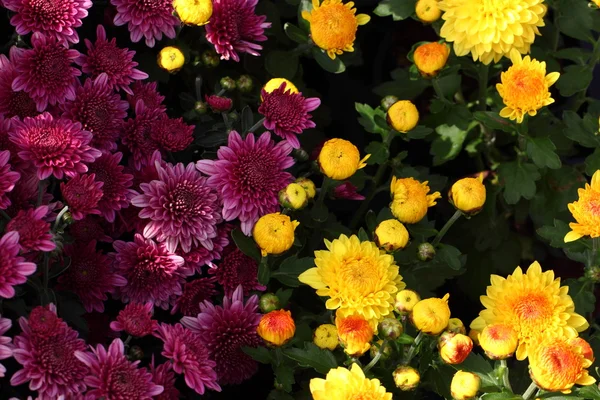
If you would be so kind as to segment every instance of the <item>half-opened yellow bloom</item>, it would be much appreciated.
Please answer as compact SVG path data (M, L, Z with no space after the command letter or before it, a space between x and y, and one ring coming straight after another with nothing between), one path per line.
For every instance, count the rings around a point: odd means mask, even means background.
M452 397L456 400L468 400L474 398L479 390L481 383L479 376L473 373L460 370L455 373L452 380L450 389Z
M499 323L486 326L478 336L479 343L489 358L496 360L506 359L512 356L518 347L518 341L519 337L517 332L511 325Z
M207 24L213 12L213 7L212 0L173 0L173 6L177 14L183 23L191 25L195 25L199 26Z
M600 170L594 173L591 181L591 185L586 183L585 188L578 189L578 200L572 203L568 204L568 208L577 222L573 222L569 224L571 231L567 233L564 239L565 242L575 241L584 236L589 236L593 238L600 237Z
M440 18L441 14L438 4L438 0L418 0L415 6L415 12L418 19L425 23L431 23L436 21Z
M296 327L290 311L286 310L275 310L263 315L257 328L257 334L269 344L273 346L281 346L289 341L295 334Z
M529 348L541 334L548 333L557 336L575 337L589 326L585 318L576 313L573 301L568 294L568 286L560 286L560 278L555 279L553 271L542 272L540 264L536 261L530 265L525 274L519 266L506 278L491 274L491 286L487 286L487 295L480 298L485 308L471 324L471 329L482 331L488 325L498 323L510 325L518 334L519 340L516 356L518 360L523 360L528 356Z
M170 73L174 73L180 70L183 66L185 62L185 58L183 53L179 48L172 46L168 46L161 49L157 58L157 62L160 68L164 69Z
M343 180L351 177L357 170L366 167L366 160L371 156L368 153L364 158L360 159L360 154L358 148L350 142L343 139L335 138L326 141L318 156L318 162L323 173L328 177L335 180Z
M395 219L390 219L381 222L376 228L374 234L374 239L376 244L383 249L389 252L395 251L399 249L403 249L408 244L409 238L409 233L402 223Z
M253 229L253 237L260 249L263 256L270 254L280 254L288 250L293 245L295 237L294 232L299 223L291 220L289 216L278 213L271 213L263 216L258 220Z
M478 178L472 178L470 177L461 179L454 183L449 192L449 201L459 210L466 214L471 215L475 214L482 209L486 200L486 189L483 183L483 173L481 173Z
M370 21L370 16L363 14L356 15L356 10L353 2L344 3L340 0L323 0L320 5L318 0L312 0L313 10L309 12L307 11L302 11L302 17L310 22L310 31L312 40L317 46L326 51L328 55L331 59L335 59L337 55L341 55L344 51L349 52L353 52L357 29L359 25L364 25Z
M392 393L387 392L378 379L368 379L360 367L356 364L352 364L350 370L343 367L332 369L328 372L325 379L317 378L313 378L310 382L310 390L314 400L346 400L350 399L379 400L392 400Z
M411 130L417 126L419 119L419 114L415 105L410 100L400 100L395 103L388 109L386 117L388 124L394 129L399 132L405 133Z
M423 77L430 78L436 76L445 66L450 53L450 49L448 45L444 43L433 42L429 43L426 43L419 46L414 51L413 58L415 65Z
M335 325L331 324L322 324L314 331L313 338L313 343L322 349L328 349L332 351L335 350L338 345L339 340L338 339L337 329Z
M442 298L430 298L422 300L415 305L410 316L412 321L416 328L426 334L437 335L443 332L448 325L451 313L448 304L449 294L447 294Z
M390 188L392 200L390 207L393 214L400 222L407 224L412 224L417 223L425 217L428 208L435 205L437 199L441 197L440 193L436 192L429 194L430 189L427 181L423 182L419 182L413 178L399 178L393 177Z
M374 330L367 320L361 315L355 314L344 316L338 310L335 321L339 340L342 344L346 353L351 356L357 357L362 355L370 349L372 340L374 335Z

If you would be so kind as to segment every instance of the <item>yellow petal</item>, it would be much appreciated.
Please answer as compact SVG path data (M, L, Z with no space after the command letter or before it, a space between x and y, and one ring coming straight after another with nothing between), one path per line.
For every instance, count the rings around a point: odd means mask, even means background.
M559 78L560 77L560 73L556 72L551 72L553 73L549 73L546 77L546 81L548 85L549 86L553 85Z
M358 25L363 25L367 24L370 20L371 18L369 15L365 14L358 14L356 17L356 18Z
M315 289L323 289L327 286L323 283L322 278L318 272L318 268L311 268L298 276L299 281L312 287Z
M564 242L567 243L580 239L583 235L580 234L574 231L571 231L567 233L564 238Z
M600 191L600 170L599 170L595 172L592 177L591 184L592 189L599 191Z
M302 14L302 18L308 21L310 21L311 17L311 13L307 11L302 11L301 16Z

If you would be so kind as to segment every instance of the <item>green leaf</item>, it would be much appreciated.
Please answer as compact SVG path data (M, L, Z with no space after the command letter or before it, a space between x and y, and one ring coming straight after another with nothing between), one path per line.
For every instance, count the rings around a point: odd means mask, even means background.
M460 152L467 134L467 132L455 126L442 125L435 128L439 136L432 143L430 153L434 156L433 160L433 164L437 166L455 158Z
M275 295L278 297L279 301L280 308L285 308L288 303L290 298L293 293L293 289L286 289L280 288L276 291Z
M434 261L442 263L448 266L454 270L461 270L462 264L460 257L462 253L456 248L452 246L448 245L440 245L440 246L436 253Z
M271 276L271 272L270 267L268 263L268 258L264 257L259 264L258 271L258 282L263 285L267 285L269 281Z
M261 254L259 249L253 239L249 237L244 235L239 229L234 229L231 234L232 238L239 249L246 255L252 258L258 262L262 259Z
M577 142L585 147L594 148L600 147L600 136L595 135L598 131L598 119L589 114L587 114L582 118L576 113L572 111L565 111L563 114L563 120L566 125L566 127L563 132L569 138Z
M381 17L392 16L394 21L403 20L410 17L415 11L416 0L382 0L373 12L377 15Z
M294 369L287 365L283 363L274 368L274 371L276 382L281 385L283 390L286 392L291 392L292 386L295 382L294 375Z
M410 234L410 236L418 240L419 241L424 242L428 239L435 236L438 232L435 228L435 221L427 221L425 217L424 219L415 224L407 224L406 227Z
M389 151L387 147L381 142L374 141L369 143L365 149L365 154L372 154L367 161L367 164L371 165L376 164L382 164L388 161L389 155Z
M321 349L312 343L309 342L304 344L304 349L294 348L290 348L283 350L283 354L289 358L297 362L300 366L313 368L318 372L324 375L331 369L337 367L337 362L333 354L329 350Z
M243 352L250 356L253 359L260 363L265 364L270 364L272 360L271 354L268 348L264 347L249 347L245 346L241 348Z
M423 79L413 80L410 79L408 68L399 68L392 71L391 74L393 81L383 83L374 88L374 92L381 97L384 97L388 95L394 95L401 100L409 100L414 98L421 94L424 90L431 85L428 81Z
M377 226L376 216L372 209L366 212L365 219L365 223L367 228L370 232L374 232Z
M309 38L306 32L301 29L295 25L290 23L284 23L284 30L287 36L293 41L297 43L302 44L307 43Z
M569 97L579 92L587 89L593 78L592 68L586 65L571 65L564 68L564 70L556 84L561 96Z
M595 308L596 299L594 293L594 284L585 278L579 279L566 279L563 283L569 286L569 294L575 305L575 312L582 315L593 312Z
M483 394L480 398L482 400L522 400L523 398L522 396L516 395L512 393L507 392L503 392L501 393L487 393Z
M274 271L271 276L283 284L289 287L298 287L300 284L297 277L302 273L314 266L314 259L311 257L299 258L295 255L293 255L284 260L281 264L278 270Z
M434 131L430 128L425 126L419 125L414 128L406 133L406 136L411 139L422 139L426 137Z
M598 400L600 400L600 391L599 387L595 384L591 385L577 388L572 392L575 394L581 396L585 399Z
M414 342L414 338L411 336L405 333L402 334L402 335L395 340L398 344L413 344Z
M586 167L585 172L588 176L592 176L597 170L600 170L600 148L596 148L592 154L588 156L585 160L585 165Z
M536 181L541 178L538 168L533 164L527 163L522 163L518 161L512 161L500 165L498 170L500 177L504 183L504 198L508 204L516 204L522 197L529 200L533 198L536 192Z
M368 241L370 240L369 236L365 230L361 227L359 230L357 235L360 240L363 241Z
M592 53L588 49L582 48L565 48L567 49L562 49L554 53L554 58L565 59L570 60L579 64L586 64L588 61Z
M293 79L297 72L298 68L298 56L292 53L278 50L273 50L267 54L265 61L265 68L272 76L285 78L290 80Z
M478 111L472 114L475 119L481 122L487 127L494 130L501 130L507 132L514 132L516 129L515 125L508 119L501 117L497 112L490 112Z
M541 168L547 167L553 169L557 169L561 167L561 160L555 151L556 147L552 141L547 137L533 138L529 137L527 140L527 152L537 166Z
M241 122L242 132L246 132L253 126L254 122L254 117L251 109L248 105L242 109L241 116Z
M559 16L557 23L559 30L566 35L577 39L589 41L594 39L590 31L594 26L592 15L595 11L586 4L586 2L574 2L571 0L560 0L557 5Z
M479 354L471 353L464 362L459 365L453 365L452 367L456 369L475 373L481 378L481 386L482 390L485 388L500 387L502 386L495 374L491 364Z
M314 57L318 64L326 71L332 73L338 74L344 72L346 68L344 64L339 57L332 59L321 49L315 46L311 50Z
M377 108L374 109L367 104L355 103L355 109L361 116L358 120L360 124L364 127L367 132L371 133L382 134L386 133L390 129L385 129L380 124L376 122L375 117L379 116L385 119L385 113L381 109Z

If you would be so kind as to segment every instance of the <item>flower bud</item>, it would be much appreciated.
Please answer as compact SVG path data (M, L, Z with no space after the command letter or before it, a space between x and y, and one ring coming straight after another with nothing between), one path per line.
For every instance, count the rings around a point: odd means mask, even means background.
M505 359L511 357L517 349L518 343L518 334L510 325L498 323L486 326L478 336L479 344L490 359L497 360Z
M473 341L467 336L463 334L458 334L450 332L445 332L440 337L438 341L438 347L440 356L445 363L454 365L462 363L468 356L471 352L473 347Z
M269 254L280 254L291 248L295 239L294 232L299 223L291 220L289 216L278 213L271 213L263 216L257 221L253 229L253 237L260 249L263 257Z
M411 290L406 289L401 291L396 294L395 307L399 313L407 314L411 312L416 304L421 300L420 296L415 292Z
M283 189L279 191L278 199L281 206L287 208L294 210L298 210L304 208L308 203L309 198L306 192L302 186L296 183L290 183Z
M397 97L392 95L390 95L383 97L380 103L380 104L384 111L388 111L391 106L397 102L398 102L398 98Z
M581 348L581 352L585 359L590 361L592 364L595 360L595 356L594 358L593 350L590 345L587 341L580 337L576 337L568 340L568 342L571 346L575 346Z
M408 244L409 238L409 233L402 223L395 219L390 219L381 222L375 230L374 236L375 244L386 251L391 252L404 248Z
M448 325L450 317L450 310L447 303L450 294L446 294L443 298L431 298L422 300L415 305L411 314L411 320L417 329L427 334L433 335L437 335L444 331Z
M128 359L131 361L135 361L142 360L144 357L144 353L141 347L136 345L133 345L129 350L128 355Z
M456 318L450 318L447 329L450 332L464 334L466 334L466 329L463 323L460 319Z
M371 358L375 358L377 354L380 350L381 346L385 344L383 340L379 340L375 343L378 344L370 347L369 354ZM393 350L389 342L386 342L385 345L381 350L381 357L380 359L384 360L388 358L391 354Z
M231 91L235 89L236 87L236 83L232 78L228 77L224 77L220 79L220 84L223 89L227 91Z
M240 92L244 93L248 93L252 91L253 87L253 82L252 78L248 75L241 75L236 82L237 87Z
M284 78L273 78L264 85L262 89L268 93L270 93L275 90L281 87L284 82L286 84L285 91L294 94L299 92L296 86L290 81Z
M159 52L157 60L159 67L171 73L175 73L179 71L183 66L185 62L185 58L183 52L178 48L173 46L169 46L164 48Z
M480 380L479 376L473 373L469 372L461 371L457 371L453 377L450 388L452 397L456 400L466 400L471 399L475 397L480 387Z
M399 366L394 370L393 374L394 383L400 390L405 391L410 391L415 389L418 385L420 381L420 375L418 371L414 368L409 366Z
M207 103L201 101L197 101L194 106L194 109L197 114L202 115L206 114L208 110L208 106Z
M75 222L75 221L72 216L72 214L68 211L64 213L62 217L62 221L60 221L66 225L70 225Z
M591 280L595 283L600 283L600 267L598 266L590 266L585 269L585 277Z
M323 349L328 349L332 351L336 349L339 343L337 329L335 325L329 324L322 324L314 331L313 340L314 344Z
M357 170L366 167L366 160L370 157L370 153L361 159L358 148L350 142L343 139L335 138L327 141L323 146L318 157L318 162L321 170L325 176L335 180L344 180L350 178Z
M437 75L445 66L450 53L449 45L433 42L432 43L428 43L418 46L414 52L413 57L414 62L421 75L426 78L431 78Z
M313 199L315 197L316 193L316 187L313 181L307 178L299 178L295 180L295 184L296 183L303 187L303 188L306 192L309 199Z
M425 242L426 243L422 243L418 246L417 255L418 259L422 261L427 261L431 260L435 257L436 251L434 247L434 246L429 243Z
M387 111L387 122L396 131L405 133L416 127L419 121L419 114L417 108L411 101L406 100L402 100L393 104Z
M202 61L205 66L211 68L217 67L220 63L220 59L217 53L213 50L207 50L202 53Z
M356 357L363 355L371 347L370 342L372 341L374 333L373 329L365 318L358 314L343 316L338 312L335 321L339 339L346 353L351 356Z
M266 293L261 296L259 302L259 307L261 312L266 313L276 310L280 308L280 303L279 299L275 294L271 293Z
M271 346L281 346L289 341L295 335L295 324L290 311L286 310L275 310L263 315L257 329L257 334Z
M415 7L416 16L424 23L430 23L434 22L440 18L442 13L438 6L438 0L418 0Z
M399 321L394 318L384 318L378 325L378 335L380 338L394 340L400 337L403 333L403 326Z
M211 0L173 0L173 7L180 19L184 24L200 26L204 25L209 22L209 20L213 12L213 5Z
M309 155L304 149L300 148L298 149L294 149L292 152L292 154L293 158L299 161L306 161L308 160L310 156Z
M449 201L453 204L455 208L467 215L474 215L482 209L486 200L486 189L482 182L483 180L483 174L480 174L478 178L464 178L456 182L451 188L448 195Z
M205 96L205 100L206 102L213 112L218 113L226 112L230 110L232 106L232 99L224 97L215 95L211 95L209 96Z

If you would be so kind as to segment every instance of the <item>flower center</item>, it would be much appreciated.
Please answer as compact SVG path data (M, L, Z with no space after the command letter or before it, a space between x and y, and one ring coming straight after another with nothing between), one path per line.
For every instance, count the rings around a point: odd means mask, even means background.
M63 87L68 83L67 79L71 76L66 72L70 70L70 61L66 53L67 49L57 44L54 48L47 46L39 50L38 51L33 62L34 67L33 73L37 80L44 83L50 89Z
M277 174L273 172L278 172L278 166L274 159L265 152L258 151L240 155L235 171L235 174L241 182L243 190L248 194L255 196L263 196L266 194L260 192L264 190L273 191L273 185L276 181Z
M568 384L576 381L582 368L581 358L566 345L562 343L557 343L541 350L540 365L544 365L548 373L555 379Z
M24 91L17 92L13 92L9 94L8 105L9 110L6 117L18 116L22 118L29 117L34 117L38 114L35 103L28 94Z
M61 333L50 336L36 336L37 342L37 346L38 361L42 370L51 372L53 379L58 379L65 383L75 381L73 380L83 378L82 372L87 370L81 362L74 355L75 350L84 350L84 345L77 346L77 343L64 337Z
M547 86L544 75L536 71L526 68L520 68L512 67L503 83L505 87L506 101L511 107L525 110L538 109L543 96L547 91Z
M310 24L312 39L319 47L329 50L342 50L353 44L358 26L356 18L353 11L349 8L342 4L324 4L312 11Z
M542 331L552 322L553 310L554 308L550 298L546 294L538 293L526 292L514 298L514 300L507 302L508 309L517 318L511 318L511 322L516 323L518 332L520 330L521 334L526 334L529 338L533 333Z
M275 120L278 125L285 128L296 128L302 121L303 100L302 96L295 94L274 93L267 96L261 106L263 114L267 117Z
M57 127L33 127L29 133L31 150L36 156L36 158L41 159L47 162L55 158L62 157L71 139L68 134L64 130Z
M70 1L60 0L31 0L29 4L31 12L30 18L34 19L36 25L53 24L57 24L57 22L63 22L68 19L69 15L68 14L72 6Z
M138 8L143 11L168 10L172 5L172 0L138 0L137 3Z
M365 296L378 290L377 284L380 282L380 277L376 267L371 259L367 258L362 258L360 257L344 260L339 272L340 280L347 287L353 289L348 291L348 292L353 294L353 296Z

